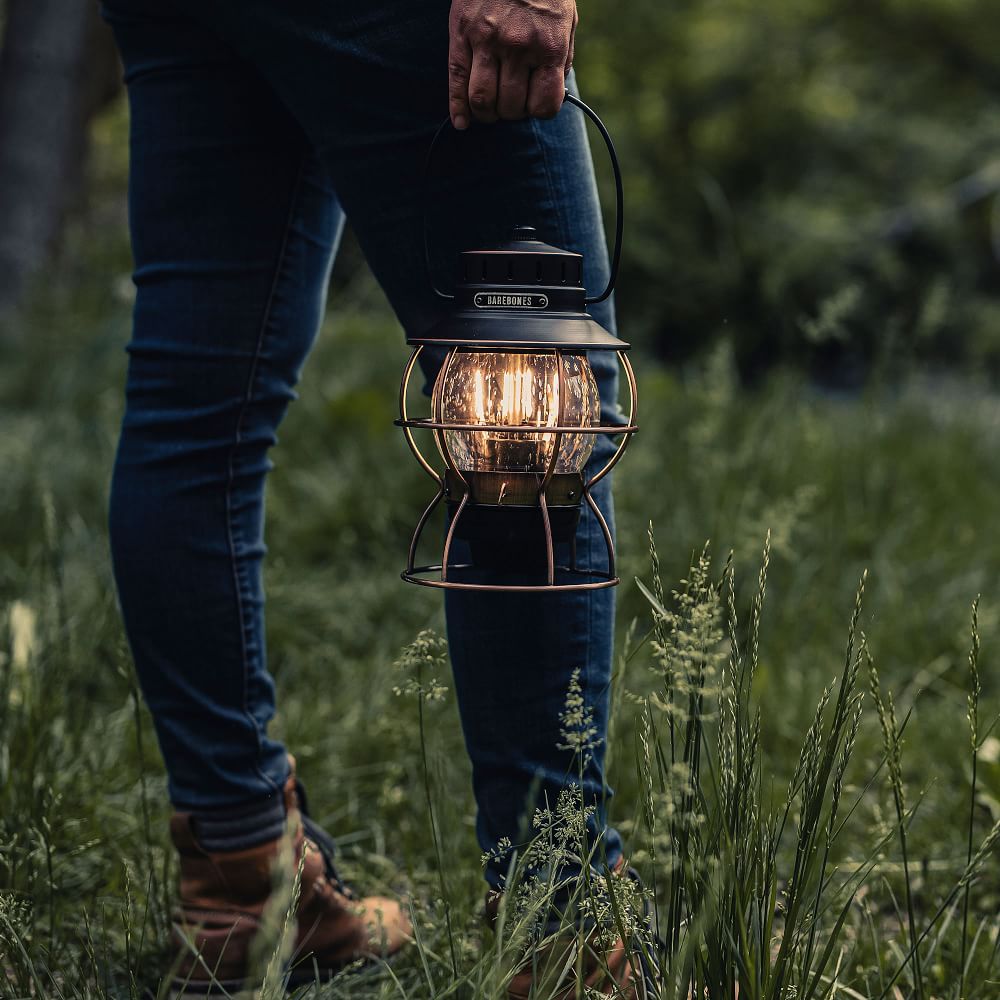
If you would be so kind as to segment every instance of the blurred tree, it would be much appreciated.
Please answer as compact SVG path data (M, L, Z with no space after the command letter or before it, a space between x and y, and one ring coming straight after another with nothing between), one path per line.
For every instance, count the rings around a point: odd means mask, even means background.
M585 96L611 126L626 174L626 241L618 301L623 334L679 365L724 336L732 341L742 373L750 381L776 363L796 363L829 382L858 384L875 366L954 364L1000 376L1000 3L988 0L632 0L581 0L576 62ZM119 85L115 56L89 0L7 0L8 25L0 67L0 308L9 303L55 242L78 184L88 116ZM360 256L350 242L335 277L342 295L364 286Z
M990 0L631 0L625 17L617 0L591 0L582 6L576 58L584 94L610 123L626 170L626 244L619 300L623 332L680 363L722 335L731 337L744 376L751 380L774 363L790 361L834 382L858 382L874 365L958 361L1000 377L1000 108L1000 6Z
M4 33L0 64L0 298L0 314L15 305L28 280L40 268L56 244L67 213L80 193L90 120L120 89L120 72L110 33L98 17L96 4L87 0L7 0L3 7Z

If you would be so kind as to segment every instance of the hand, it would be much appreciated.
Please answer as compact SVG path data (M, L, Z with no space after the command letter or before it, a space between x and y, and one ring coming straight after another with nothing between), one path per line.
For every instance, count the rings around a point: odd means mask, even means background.
M578 19L575 0L452 0L449 30L449 110L455 129L467 128L472 117L484 122L519 119L527 117L551 118L560 110L565 89L565 78L572 64L575 32Z

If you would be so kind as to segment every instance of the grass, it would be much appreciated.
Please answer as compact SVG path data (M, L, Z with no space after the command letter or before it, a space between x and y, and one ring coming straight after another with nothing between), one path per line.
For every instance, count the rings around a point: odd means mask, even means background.
M612 755L613 815L647 884L661 946L644 932L640 898L595 875L574 904L660 963L663 996L760 997L1000 997L1000 869L995 824L1000 818L1000 732L996 729L1000 538L992 523L1000 491L1000 403L981 386L915 376L849 400L819 395L790 375L752 394L738 389L725 348L681 378L641 359L641 431L620 471L617 489L622 574ZM25 339L0 357L0 877L0 997L135 997L155 995L165 964L174 861L166 844L164 779L148 718L138 698L115 606L106 542L105 501L119 412L129 309L120 220L112 214L104 242L85 232L24 319ZM469 775L438 642L443 625L438 597L398 581L407 539L428 485L390 421L404 352L398 330L363 275L340 292L282 435L268 500L269 655L281 697L276 729L297 755L318 819L338 837L346 872L362 889L410 892L420 945L392 968L304 992L303 997L497 997L557 884L532 882L523 859L513 859L512 891L498 939L484 930ZM547 850L579 854L572 800L539 821ZM280 972L264 953L269 995L280 993ZM273 915L276 947L285 921Z

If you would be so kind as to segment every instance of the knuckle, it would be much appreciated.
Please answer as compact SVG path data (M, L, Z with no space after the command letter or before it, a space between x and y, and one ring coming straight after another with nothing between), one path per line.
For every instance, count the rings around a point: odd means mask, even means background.
M508 24L498 33L497 40L499 44L506 48L513 49L523 49L531 47L533 42L533 33L516 24Z
M554 77L547 73L539 86L534 87L528 102L528 110L532 117L541 118L553 118L558 114L562 103L562 86L557 86Z
M536 49L543 60L547 62L555 62L563 59L567 51L567 46L563 40L554 36L546 35L539 39L536 45Z
M459 38L466 39L474 29L476 23L469 15L465 9L459 9L457 3L451 7L449 22L451 33L458 36Z
M551 119L557 116L559 108L553 106L551 102L539 102L536 106L529 110L532 117L540 119Z
M496 41L500 32L495 19L485 16L467 24L465 31L466 37L475 45L487 45Z

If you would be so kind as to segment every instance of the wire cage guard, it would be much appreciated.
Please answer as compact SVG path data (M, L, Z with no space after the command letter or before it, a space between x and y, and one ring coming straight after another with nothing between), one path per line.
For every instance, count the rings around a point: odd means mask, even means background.
M487 423L457 423L443 419L442 393L434 392L431 417L412 417L408 414L406 398L412 373L425 344L416 345L404 370L400 389L398 426L402 427L407 443L420 465L437 485L437 491L419 519L412 536L403 580L417 585L456 590L523 592L560 592L602 589L619 584L612 533L592 494L593 488L617 465L637 428L637 393L634 373L624 349L615 352L628 382L630 398L627 424L566 425L563 369L564 357L570 352L560 347L534 348L532 352L555 355L557 370L557 424L528 428L522 425ZM535 473L537 483L527 496L524 489L506 509L537 510L541 524L544 553L544 583L495 583L469 582L454 578L465 571L482 569L475 562L453 563L451 554L461 521L475 507L501 509L505 489L501 484L498 503L476 504L470 473L460 471L446 432L487 433L526 432L552 438L552 449L544 473ZM577 567L575 541L571 541L569 564L557 565L553 524L553 498L560 508L587 505L601 528L607 552L607 570ZM563 436L567 434L621 436L616 448L606 463L588 479L580 478L579 497L556 474ZM454 507L446 532L440 562L427 565L416 565L418 548L426 525L442 500ZM414 430L431 431L447 468L440 473L424 455L415 439ZM450 347L436 384L442 384L461 347ZM497 344L493 350L505 350Z

